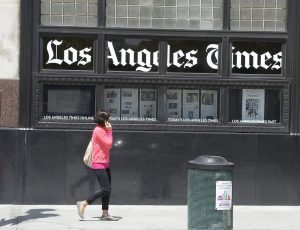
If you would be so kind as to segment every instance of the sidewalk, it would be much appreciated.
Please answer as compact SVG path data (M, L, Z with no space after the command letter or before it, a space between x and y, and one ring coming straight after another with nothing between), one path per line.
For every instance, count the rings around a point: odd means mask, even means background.
M77 212L76 205L0 205L0 229L37 230L63 230L67 229L72 230L167 230L187 230L187 206L110 206L111 214L122 217L122 219L116 222L100 221L99 218L101 214L101 206L90 206L86 209L84 221L80 221ZM285 206L281 207L277 206L234 206L233 212L234 230L300 230L300 206Z

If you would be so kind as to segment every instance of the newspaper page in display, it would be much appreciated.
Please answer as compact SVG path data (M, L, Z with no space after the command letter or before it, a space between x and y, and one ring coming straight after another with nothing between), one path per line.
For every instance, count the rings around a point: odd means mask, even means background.
M167 112L168 118L170 121L170 118L181 118L181 90L174 89L170 89L168 90L167 91Z
M242 100L242 122L253 121L263 121L264 119L264 114L265 94L265 90L263 89L243 89Z
M199 119L199 90L183 90L183 119L193 120L194 119Z
M121 114L122 120L133 120L129 118L138 118L138 89L132 88L125 88L121 90Z
M105 100L104 98L105 110L108 111L110 113L110 117L112 120L116 120L120 118L120 89L114 88L109 88L104 90Z
M210 121L218 118L217 113L218 109L217 111L218 102L217 104L218 96L218 91L216 90L201 90L201 119L207 119L207 121Z
M144 118L146 121L156 121L156 116L157 94L157 90L155 89L141 89L140 92L140 117L143 121Z

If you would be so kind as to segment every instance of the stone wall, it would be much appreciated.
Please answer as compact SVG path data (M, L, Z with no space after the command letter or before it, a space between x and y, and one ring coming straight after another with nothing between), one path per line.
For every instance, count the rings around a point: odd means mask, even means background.
M0 3L0 127L18 127L19 101L19 63L20 41L20 0L1 0Z
M18 126L19 106L19 80L1 80L0 78L0 127L16 127Z

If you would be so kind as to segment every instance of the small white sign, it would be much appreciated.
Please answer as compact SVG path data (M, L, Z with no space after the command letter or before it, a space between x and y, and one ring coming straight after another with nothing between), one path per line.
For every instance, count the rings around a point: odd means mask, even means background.
M231 210L232 206L232 181L216 181L216 210Z

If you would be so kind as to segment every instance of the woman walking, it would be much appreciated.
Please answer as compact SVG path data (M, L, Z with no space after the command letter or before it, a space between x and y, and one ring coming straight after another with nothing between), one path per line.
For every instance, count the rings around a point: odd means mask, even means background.
M93 131L92 140L93 144L92 159L92 165L91 167L96 176L100 186L100 190L95 191L94 193L89 196L86 200L77 202L77 207L79 216L83 219L84 217L84 211L87 205L91 204L97 199L101 197L102 201L102 215L101 220L114 221L119 219L110 215L108 210L111 190L111 182L110 159L110 150L112 146L113 139L112 132L112 127L109 121L109 114L106 112L99 112L95 115L94 120L97 125Z

